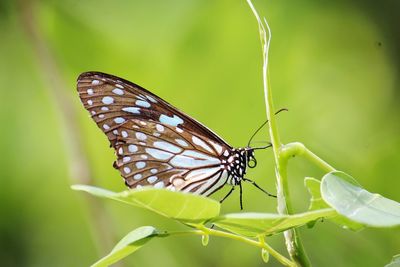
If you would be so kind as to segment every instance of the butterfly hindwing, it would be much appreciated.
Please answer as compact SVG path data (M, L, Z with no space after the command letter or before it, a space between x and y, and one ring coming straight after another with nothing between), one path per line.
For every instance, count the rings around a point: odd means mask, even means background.
M97 124L107 136L115 150L118 158L114 165L121 173L125 180L126 185L132 188L140 186L151 185L158 188L165 187L176 190L208 195L222 187L228 179L228 174L221 164L228 155L231 147L213 132L192 118L181 112L160 98L139 86L117 77L102 73L94 72L82 73L78 79L78 90L82 102Z

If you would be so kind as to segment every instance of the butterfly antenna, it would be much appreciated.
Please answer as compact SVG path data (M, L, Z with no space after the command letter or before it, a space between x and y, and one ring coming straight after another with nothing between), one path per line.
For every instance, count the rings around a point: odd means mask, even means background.
M251 149L256 150L265 149L271 147L272 147L272 143L268 143L268 145L260 147L254 147Z
M253 139L258 132L268 123L268 120L266 120L253 134L249 140L247 146L248 147L250 147L250 144ZM286 108L281 108L283 109L279 109L276 113L275 111L275 115L276 115L283 111L288 111L288 109ZM269 147L271 146L266 146Z
M252 140L255 136L268 122L268 120L267 120L260 126L259 127L256 131L255 131L251 137L248 142L247 147L250 147L250 144Z

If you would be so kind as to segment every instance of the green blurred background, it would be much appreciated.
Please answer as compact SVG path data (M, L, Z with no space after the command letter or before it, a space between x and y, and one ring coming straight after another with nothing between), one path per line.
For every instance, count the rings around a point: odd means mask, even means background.
M235 146L244 146L255 129L265 118L261 73L261 54L256 21L244 0L227 1L76 1L22 1L0 0L0 116L1 120L0 157L0 266L87 266L106 253L125 234L138 226L149 225L168 230L181 229L180 225L146 211L88 196L70 189L71 184L84 182L118 191L126 189L119 175L112 167L114 156L104 135L93 123L80 103L75 87L77 76L83 71L97 70L123 77L147 88L205 124ZM368 190L400 202L400 118L399 64L400 60L400 1L262 1L254 3L268 19L273 31L270 65L271 80L276 108L287 107L290 111L277 116L283 142L300 141L337 168L350 173ZM382 266L400 251L400 229L367 229L357 233L344 230L329 222L323 222L311 229L301 228L305 246L314 266ZM212 238L207 248L203 247L198 237L179 237L153 241L123 262L120 266L264 266L258 250L235 241ZM308 196L302 182L305 176L320 178L323 173L302 159L291 160L290 173L291 192L298 212L308 207ZM259 164L248 176L271 191L276 192L271 150L257 152ZM244 199L245 211L275 212L275 200L267 197L249 185L245 185ZM238 191L223 204L223 212L237 212L239 208ZM285 253L282 236L268 239L275 248ZM257 140L268 140L264 130ZM272 258L269 266L280 266ZM215 195L218 200L227 189Z

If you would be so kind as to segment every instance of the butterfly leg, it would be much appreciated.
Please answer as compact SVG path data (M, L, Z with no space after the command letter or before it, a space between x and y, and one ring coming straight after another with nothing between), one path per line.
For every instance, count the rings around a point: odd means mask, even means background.
M243 210L242 194L242 185L240 181L239 185L240 191L240 209Z
M221 203L233 192L235 188L232 186L232 187L228 193L226 193L228 194L224 196L219 202Z
M240 193L240 209L243 210L242 199L242 187L241 183L239 183ZM221 204L234 190L235 188L233 185L232 187L225 197L223 197L220 201Z
M276 195L274 195L268 192L262 188L252 180L251 180L247 178L242 178L243 181L249 182L255 186L257 188L266 194L271 197L275 197L276 199Z

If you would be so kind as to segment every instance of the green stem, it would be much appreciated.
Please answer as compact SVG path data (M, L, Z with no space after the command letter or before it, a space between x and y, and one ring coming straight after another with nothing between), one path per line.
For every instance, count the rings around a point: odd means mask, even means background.
M287 164L288 160L284 157L281 157L278 151L278 162L276 167L276 171L278 192L278 213L283 214L293 214L293 211L290 196L288 183ZM285 241L288 252L292 259L292 260L296 262L298 266L312 266L309 260L302 244L300 236L297 229L293 228L288 230L284 232Z
M280 152L279 152L282 159L286 161L290 158L296 156L301 156L308 160L321 169L327 172L336 171L336 169L323 160L307 148L301 143L297 142L293 142L282 146L281 145Z
M251 0L247 0L247 1L255 16L258 22L263 53L263 82L266 105L266 112L269 123L269 132L273 148L275 163L275 169L277 181L277 200L278 204L277 209L279 214L293 214L290 197L287 175L287 158L280 156L280 149L282 145L280 141L278 129L274 114L275 112L273 101L272 93L269 82L268 57L269 49L271 38L271 32L268 24L264 18L264 22L263 22L251 2ZM296 229L291 229L284 232L286 246L290 256L299 266L310 266L310 263L302 245L300 237ZM264 27L264 23L267 29Z
M281 263L285 266L295 267L296 265L294 263L267 244L268 243L258 241L258 242L252 239L237 235L227 232L221 231L200 226L198 226L200 230L196 230L181 232L176 233L177 234L184 234L209 235L221 237L228 238L235 240L254 246L264 249L271 255L274 257ZM171 234L175 234L175 233L171 233Z

